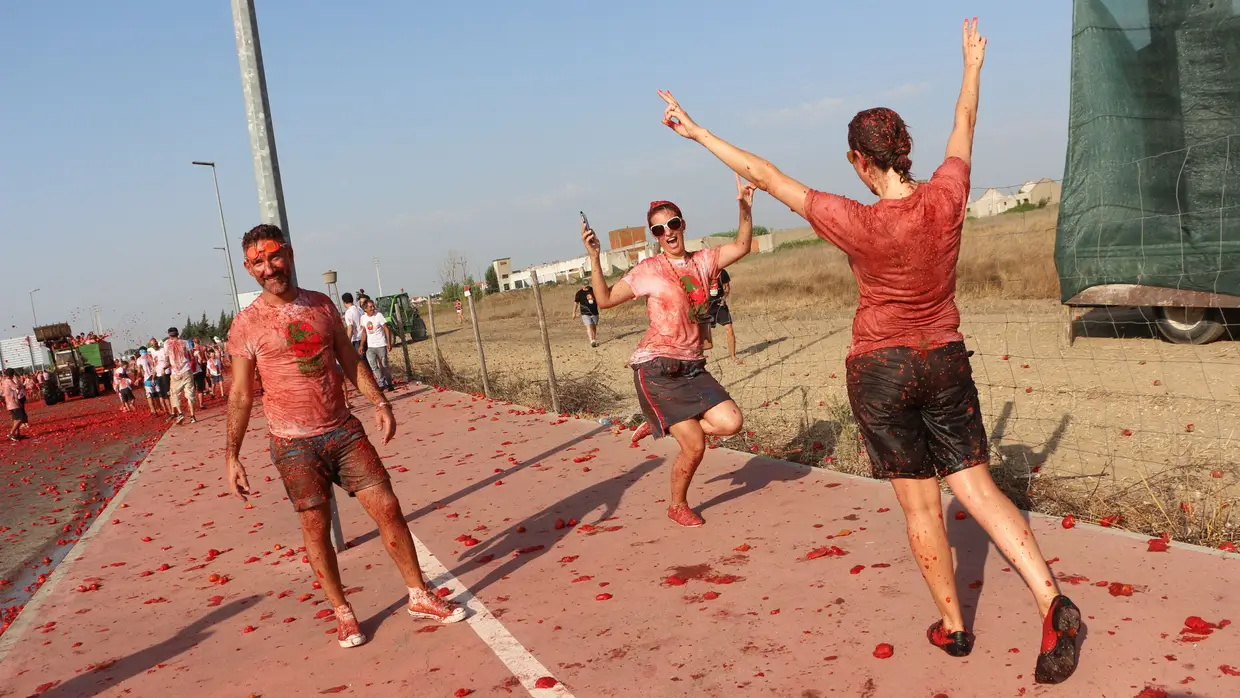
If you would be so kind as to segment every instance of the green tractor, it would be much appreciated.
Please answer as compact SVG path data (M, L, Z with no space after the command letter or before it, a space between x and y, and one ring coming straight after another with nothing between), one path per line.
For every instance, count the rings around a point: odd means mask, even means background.
M389 322L393 330L394 344L399 345L405 341L406 335L413 342L423 341L429 338L426 327L416 307L411 304L409 295L405 292L393 295L381 296L374 299L378 309Z

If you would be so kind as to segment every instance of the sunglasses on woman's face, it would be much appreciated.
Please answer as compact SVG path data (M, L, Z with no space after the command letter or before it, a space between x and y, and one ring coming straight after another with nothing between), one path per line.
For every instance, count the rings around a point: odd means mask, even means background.
M675 216L666 221L664 224L657 224L650 227L652 235L657 238L663 237L669 231L676 232L681 230L684 225L683 219L678 216Z

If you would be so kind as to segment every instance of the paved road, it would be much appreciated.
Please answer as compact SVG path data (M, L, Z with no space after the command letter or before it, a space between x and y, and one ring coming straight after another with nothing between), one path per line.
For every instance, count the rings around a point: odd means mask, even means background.
M116 396L109 394L91 400L75 399L48 408L41 402L28 403L31 422L31 437L21 442L0 441L0 569L0 606L8 610L5 620L39 587L39 577L50 573L132 471L167 427L167 423L150 417L146 411L122 416Z
M244 452L257 493L249 510L223 492L222 417L164 436L129 485L0 644L0 695L64 698L83 696L477 695L482 696L952 696L1134 696L1150 685L1177 697L1240 695L1240 630L1221 621L1236 613L1237 556L1173 546L1166 552L1148 552L1146 540L1082 524L1068 531L1044 517L1031 521L1068 592L1083 609L1088 624L1081 671L1064 687L1041 687L1031 681L1040 625L1028 593L970 519L956 520L954 503L944 500L955 543L963 599L975 623L978 645L969 659L950 659L923 639L935 612L906 548L902 519L888 486L721 450L711 450L692 492L708 523L695 531L674 528L664 516L670 442L629 449L625 438L588 421L564 420L458 394L419 389L394 396L401 434L381 451L409 515L429 576L474 611L469 622L446 627L414 623L401 613L404 590L368 520L353 501L341 502L345 531L354 544L340 559L351 600L373 640L359 649L340 650L302 554L296 522L267 458L262 420L256 420ZM1207 635L1182 632L1193 615L1222 627ZM835 545L846 554L808 559L810 550ZM892 659L874 657L879 642L895 646Z

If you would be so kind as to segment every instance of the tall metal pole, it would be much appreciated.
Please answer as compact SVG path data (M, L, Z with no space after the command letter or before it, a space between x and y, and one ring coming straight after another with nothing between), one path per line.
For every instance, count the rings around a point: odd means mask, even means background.
M261 222L278 226L291 244L291 239L282 187L272 120L263 64L254 0L231 0L237 48L257 185ZM298 285L295 268L290 273L292 284Z
M225 217L218 182L216 163L209 161L192 161L193 165L210 167L212 173L224 245L223 250L225 251L228 270L228 276L232 293L235 314L239 314L241 309L239 303L238 292L234 274L233 262L231 256L231 249L226 227Z
M278 226L291 245L291 238L281 180L273 126L264 70L254 0L231 0L231 4L246 112L257 185L260 220L264 223ZM331 538L337 552L346 549L336 501L333 495L331 507ZM298 286L295 265L290 265L290 280L294 287Z
M382 284L381 280L380 269L380 262L378 258L374 258L375 269L378 287L378 296L383 296Z
M29 293L30 301L32 312L32 316L34 324L34 327L38 327L37 314L35 311L35 306L33 298L33 294L41 290L39 287L28 292Z

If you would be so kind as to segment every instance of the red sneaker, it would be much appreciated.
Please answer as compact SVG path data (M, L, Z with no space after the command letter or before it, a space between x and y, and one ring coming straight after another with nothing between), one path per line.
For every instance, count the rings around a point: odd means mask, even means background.
M641 440L652 435L652 428L648 422L644 422L639 425L637 429L631 437L631 443L636 444Z
M366 636L361 632L359 624L353 613L351 606L345 605L334 610L338 623L338 643L343 648L350 648L360 646L367 641Z
M1058 684L1070 677L1076 669L1079 659L1079 650L1077 642L1081 618L1080 610L1067 596L1059 595L1053 601L1050 609L1044 620L1043 636L1040 651L1035 668L1035 682L1042 684Z
M409 615L417 619L425 619L434 620L444 624L456 623L466 618L466 612L464 608L439 597L431 591L415 590L410 597L410 602L407 608Z
M697 514L687 505L669 506L668 513L668 517L681 526L686 527L701 527L704 523L704 519Z

